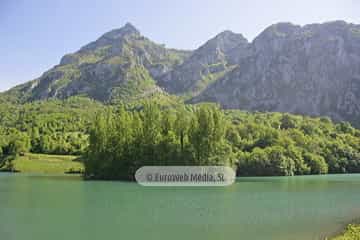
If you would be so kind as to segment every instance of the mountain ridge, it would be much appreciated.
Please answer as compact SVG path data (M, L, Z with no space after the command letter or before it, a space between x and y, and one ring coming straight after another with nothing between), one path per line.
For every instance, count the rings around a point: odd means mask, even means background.
M94 41L82 47L76 52L64 55L58 64L37 79L15 87L1 94L3 99L24 102L54 98L62 99L77 95L89 97L105 102L111 102L115 100L126 101L139 98L146 98L150 94L174 94L188 103L217 102L225 108L236 108L253 111L275 111L297 113L316 116L323 115L329 116L336 120L346 120L356 124L360 123L360 25L339 21L332 21L319 24L309 24L302 26L286 22L277 23L269 26L250 42L241 34L226 30L218 34L193 51L171 49L150 40L142 35L139 30L130 23L125 24L122 28L112 30L104 34Z
M273 111L297 113L316 116L321 115L329 116L336 120L348 120L359 124L360 111L360 26L340 21L335 21L322 24L306 25L302 27L295 25L282 23L273 25L264 30L251 44L251 54L240 63L242 70L238 68L210 86L204 91L189 102L194 103L204 101L212 101L219 102L226 108L239 108L247 110Z

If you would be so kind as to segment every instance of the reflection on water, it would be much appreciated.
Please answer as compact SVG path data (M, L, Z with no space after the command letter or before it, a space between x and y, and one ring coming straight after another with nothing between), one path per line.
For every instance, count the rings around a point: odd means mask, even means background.
M176 188L142 187L134 183L123 182L81 181L80 176L52 176L46 175L0 174L0 236L10 239L42 239L108 239L202 239L210 240L214 239L275 239L279 240L298 239L317 239L340 229L346 223L360 216L360 175L340 175L288 177L238 178L236 183L229 187Z

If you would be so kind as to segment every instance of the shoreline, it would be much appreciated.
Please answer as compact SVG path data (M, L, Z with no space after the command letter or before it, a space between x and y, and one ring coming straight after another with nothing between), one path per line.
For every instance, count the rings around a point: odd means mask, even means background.
M322 240L338 240L336 239L342 236L348 232L348 227L352 225L360 227L360 217L355 217L348 221L344 222L336 229L332 231L321 239ZM359 240L360 238L360 231L359 233ZM349 239L347 240L351 240L353 239ZM356 240L358 240L357 238Z
M360 218L356 218L356 220L354 220L343 225L341 229L342 230L336 230L331 234L323 239L326 240L359 240L360 238ZM352 231L356 228L356 232Z

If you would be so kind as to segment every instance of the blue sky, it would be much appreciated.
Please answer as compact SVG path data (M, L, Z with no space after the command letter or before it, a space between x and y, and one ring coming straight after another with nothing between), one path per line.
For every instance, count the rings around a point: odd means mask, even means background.
M359 24L360 20L360 0L304 0L300 1L282 0L139 0L101 0L96 1L88 0L31 0L0 0L0 92L13 86L38 77L45 71L58 63L60 59L65 53L74 52L87 43L96 39L101 35L109 30L123 26L126 22L130 22L138 28L142 34L159 43L164 43L167 47L187 49L195 49L211 37L224 30L231 30L238 33L242 33L245 37L251 40L265 28L270 25L277 22L291 22L302 25L309 23L322 22L340 19Z

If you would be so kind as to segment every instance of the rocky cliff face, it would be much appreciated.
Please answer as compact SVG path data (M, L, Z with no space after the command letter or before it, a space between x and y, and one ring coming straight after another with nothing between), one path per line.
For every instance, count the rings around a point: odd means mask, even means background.
M183 51L166 48L147 39L132 24L127 24L122 28L108 32L95 41L83 47L75 53L65 55L58 65L46 72L39 78L14 88L3 94L23 102L51 98L64 98L75 95L83 95L106 102L113 99L127 100L141 96L146 97L149 93L160 92L175 94L192 103L207 101L217 102L226 108L236 108L249 110L289 112L312 115L325 115L337 120L347 120L360 125L360 26L340 21L321 24L310 24L302 27L288 23L281 23L273 25L264 30L253 42L249 43L242 35L228 31L222 32L194 51Z
M168 92L176 94L186 94L195 95L205 88L209 84L216 81L219 77L223 76L237 64L241 55L242 55L248 45L248 41L240 34L236 34L230 31L224 31L213 38L192 53L192 55L179 65L160 78L159 84L165 88Z
M226 108L236 108L252 110L289 112L312 115L327 115L336 120L349 120L355 122L360 120L360 26L346 23L341 21L322 24L313 24L302 27L286 23L275 24L266 29L251 43L250 48L251 53L240 61L237 67L220 79L207 87L203 92L189 102L213 101L218 102Z

